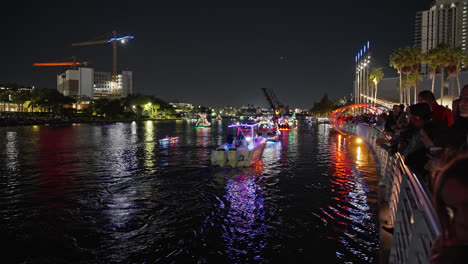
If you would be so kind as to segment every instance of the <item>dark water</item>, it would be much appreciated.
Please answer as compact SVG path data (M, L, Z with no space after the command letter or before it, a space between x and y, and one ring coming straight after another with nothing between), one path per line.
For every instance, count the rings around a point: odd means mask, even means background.
M308 124L301 121L295 130L283 132L280 143L266 145L263 161L248 169L226 169L210 167L210 152L225 140L225 128L232 121L224 120L205 129L195 129L189 121L164 121L100 125L80 124L65 126L0 127L0 226L3 263L377 263L378 245L376 174L370 152L362 143L335 133L325 124ZM157 140L166 136L179 136L179 142L160 145Z

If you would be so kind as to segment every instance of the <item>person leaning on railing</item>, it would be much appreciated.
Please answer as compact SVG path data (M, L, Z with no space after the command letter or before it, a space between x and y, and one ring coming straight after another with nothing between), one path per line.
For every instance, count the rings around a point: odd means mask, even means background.
M455 104L458 104L456 111L456 115L455 122L453 126L457 134L457 139L459 143L459 151L468 150L468 85L465 85L461 91L459 98L455 100Z
M421 135L421 131L424 131L424 128L429 131L443 131L442 126L448 127L443 122L431 119L431 111L430 106L426 103L416 103L418 104L411 105L409 111L409 122L410 122L408 130L400 136L398 150L402 155L404 159L404 163L417 175L420 180L426 187L430 186L430 179L425 169L425 166L429 159L428 150L424 143ZM441 135L437 133L432 133L432 141L440 141L439 138L447 135Z
M468 179L466 169L468 162L468 152L459 152L459 154L454 158L441 170L437 173L432 196L432 201L440 224L441 230L440 234L433 243L430 251L429 264L466 263L468 260Z
M421 138L425 146L425 156L429 159L427 159L423 169L420 173L428 190L432 192L432 188L435 174L446 162L440 163L442 158L447 159L453 158L453 157L457 152L458 144L455 131L452 127L448 127L445 123L437 120L432 120L428 122L421 128L420 133Z

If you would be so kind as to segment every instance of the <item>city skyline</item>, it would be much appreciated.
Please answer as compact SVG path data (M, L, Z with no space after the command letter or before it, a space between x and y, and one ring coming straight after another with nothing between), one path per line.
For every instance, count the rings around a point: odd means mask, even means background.
M133 70L133 92L155 96L170 102L189 102L196 105L217 106L239 106L249 104L269 106L260 89L264 87L273 89L282 103L291 107L310 108L327 93L330 98L352 97L354 75L354 57L365 42L370 41L372 50L374 67L383 67L387 77L396 76L396 72L388 66L388 56L397 48L414 44L414 21L417 11L428 9L431 1L385 1L377 3L373 1L322 3L310 3L294 6L277 4L269 2L268 6L250 5L241 7L227 4L208 7L180 5L184 7L169 6L158 3L150 7L135 5L129 6L124 2L114 2L112 6L104 3L75 7L65 4L57 5L37 3L27 7L15 6L8 7L1 32L9 37L1 45L3 62L0 67L0 82L12 82L44 88L56 88L56 74L67 69L58 67L50 68L31 66L35 62L49 62L61 60L75 56L81 60L91 62L89 66L97 71L110 72L112 68L112 49L110 44L72 47L71 43L98 39L113 30L123 35L129 34L136 37L118 48L118 70Z

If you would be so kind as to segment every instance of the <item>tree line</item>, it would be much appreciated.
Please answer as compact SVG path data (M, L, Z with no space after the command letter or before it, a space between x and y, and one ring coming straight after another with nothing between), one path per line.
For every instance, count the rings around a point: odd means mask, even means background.
M459 95L461 89L460 84L459 73L466 61L466 56L463 50L459 47L453 47L446 44L441 44L423 54L419 46L408 46L404 48L399 48L390 55L390 66L397 70L399 74L399 93L400 103L407 104L411 104L411 88L413 88L414 94L413 100L415 101L418 93L418 84L422 79L420 75L420 66L426 63L429 67L429 78L432 79L432 91L434 94L435 86L435 77L437 73L441 73L441 81L440 85L441 97L441 105L444 94L444 76L446 71L448 76L452 84L452 96L454 92L454 82L456 81ZM403 80L403 75L405 76L406 80Z
M78 112L70 106L79 102L74 98L69 96L65 96L56 90L47 88L35 89L31 87L23 87L16 84L0 84L3 89L0 89L0 104L2 104L4 110L10 107L10 104L16 105L19 113L27 110L22 107L26 105L30 112L49 112L64 115L68 115ZM88 106L81 111L81 114L87 116L99 116L109 118L114 118L120 116L125 116L136 115L137 117L146 116L152 117L159 116L173 116L175 112L174 107L167 102L157 97L146 95L137 94L115 99L102 98L91 101Z

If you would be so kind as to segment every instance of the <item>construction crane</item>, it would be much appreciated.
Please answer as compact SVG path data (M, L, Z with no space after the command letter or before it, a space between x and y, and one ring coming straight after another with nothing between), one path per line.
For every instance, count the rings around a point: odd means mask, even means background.
M111 32L113 37L99 40L95 40L89 41L84 42L72 43L72 46L83 46L99 44L111 43L113 48L113 59L112 78L112 82L115 84L117 81L117 44L120 40L121 43L127 43L125 42L129 40L134 38L134 36L126 35L128 36L117 37L117 33L115 30ZM113 92L115 92L115 88L114 87Z
M271 88L261 88L270 106L274 112L274 117L276 118L282 116L288 115L289 113L289 109L282 104L277 98L275 93L274 92Z
M72 66L72 69L75 70L77 66L82 66L86 67L88 66L88 62L77 62L75 56L72 56L72 60L74 61L68 62L55 62L37 63L33 63L33 66Z

